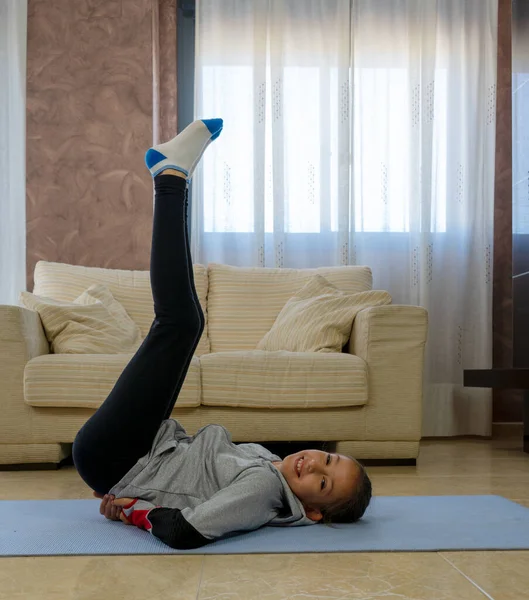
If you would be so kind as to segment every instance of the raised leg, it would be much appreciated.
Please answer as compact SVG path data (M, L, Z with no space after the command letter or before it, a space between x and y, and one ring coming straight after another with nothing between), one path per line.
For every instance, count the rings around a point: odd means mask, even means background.
M196 293L187 232L187 182L206 148L222 131L222 119L212 119L193 123L171 141L147 150L146 163L154 178L155 199L150 274L154 304L155 318L147 337L118 379L111 393L94 415L89 419L77 434L72 451L74 463L84 481L97 493L104 494L119 481L138 460L148 452L163 420L170 417L204 327L204 317ZM177 173L166 172L172 169Z
M170 175L161 175L154 178L156 190L151 261L151 281L155 311L155 319L145 340L118 379L111 393L95 414L86 422L76 437L73 448L74 463L85 482L97 492L106 493L150 448L162 421L171 414L202 332L204 318L200 306L196 304L193 273L189 271L185 217L185 203L186 183L184 179Z

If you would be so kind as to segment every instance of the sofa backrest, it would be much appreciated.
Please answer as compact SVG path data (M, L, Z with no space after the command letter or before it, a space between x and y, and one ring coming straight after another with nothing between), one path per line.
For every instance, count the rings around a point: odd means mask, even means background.
M284 305L311 277L317 274L321 275L341 290L352 293L372 290L372 273L369 267L353 266L325 267L306 269L246 267L240 267L211 263L208 267L208 329L211 352L218 352L255 349L258 343L271 328Z
M39 261L36 265L34 275L35 284L33 293L39 295L65 301L72 301L95 282L106 285L118 301L122 304L129 315L139 327L143 338L147 335L154 318L153 302L149 271L133 271L72 265L43 261ZM207 320L206 303L208 289L208 281L207 270L205 266L198 264L193 266L196 291L206 319L206 323L202 337L197 347L195 354L199 356L209 352L209 346Z

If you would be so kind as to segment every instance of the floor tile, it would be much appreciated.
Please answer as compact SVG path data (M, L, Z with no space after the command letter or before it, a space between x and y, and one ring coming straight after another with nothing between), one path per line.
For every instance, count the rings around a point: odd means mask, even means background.
M529 508L529 499L513 499L513 501L526 507Z
M361 600L484 600L485 596L463 576L435 553L358 553L350 554L262 555L226 556L206 556L198 600L288 600L292 599Z
M111 600L145 600L149 599L180 600L195 600L202 568L203 556L130 556L126 557L112 556L84 556L82 557L34 557L0 558L0 600Z
M495 600L524 600L529 598L529 551L510 551L508 552L455 552L441 554L448 562L456 567Z
M521 478L515 475L505 476L491 476L485 473L480 476L450 477L425 476L393 475L377 475L376 470L369 470L373 485L373 494L385 496L432 495L485 495L490 494L499 495L511 499L518 498L529 499L529 478Z

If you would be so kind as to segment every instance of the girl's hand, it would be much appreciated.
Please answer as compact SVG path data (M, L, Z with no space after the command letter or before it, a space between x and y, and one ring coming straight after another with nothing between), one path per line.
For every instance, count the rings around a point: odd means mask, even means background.
M128 525L133 525L133 523L129 522L125 515L122 511L122 507L130 504L134 502L134 499L130 498L121 498L117 499L113 499L112 505L121 511L119 515L119 519L124 523Z
M114 500L114 496L110 495L103 495L93 492L93 495L97 498L102 499L100 507L100 514L105 516L107 519L115 521L122 520L122 509L120 505L113 505L112 502Z

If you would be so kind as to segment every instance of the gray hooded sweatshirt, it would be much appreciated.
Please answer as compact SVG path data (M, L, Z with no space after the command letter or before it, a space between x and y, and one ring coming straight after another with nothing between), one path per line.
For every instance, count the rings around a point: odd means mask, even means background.
M135 500L122 509L129 522L149 532L173 548L187 549L200 547L228 534L256 529L266 524L278 526L293 526L315 524L306 515L302 504L294 494L283 476L271 462L282 460L259 444L234 444L228 431L220 425L209 425L200 429L194 436L189 436L177 421L169 419L162 423L149 453L140 459L135 465L109 492L117 497L129 497Z

